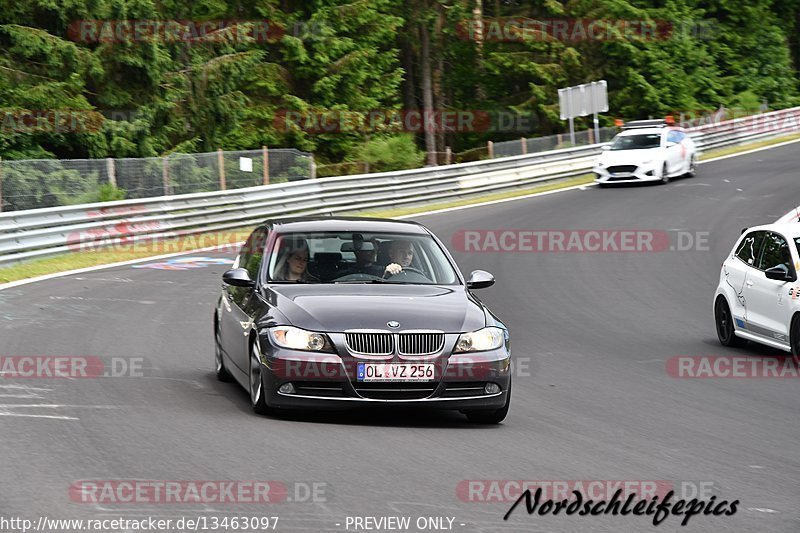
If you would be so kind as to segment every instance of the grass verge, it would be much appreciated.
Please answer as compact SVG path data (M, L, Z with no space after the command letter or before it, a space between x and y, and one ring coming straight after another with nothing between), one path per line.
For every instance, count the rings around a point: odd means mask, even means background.
M4 283L59 272L167 254L193 250L201 248L239 242L243 240L249 235L251 228L244 228L215 232L211 232L159 241L111 246L106 248L77 251L46 258L28 261L0 269L0 283Z
M746 144L744 145L737 145L708 152L701 155L699 159L704 160L738 153L744 151L756 149L798 139L800 139L800 133L798 133Z

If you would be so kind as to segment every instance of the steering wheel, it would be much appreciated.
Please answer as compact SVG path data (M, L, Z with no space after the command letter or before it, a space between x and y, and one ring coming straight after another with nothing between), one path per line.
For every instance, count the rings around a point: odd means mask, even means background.
M390 275L389 278L392 278L403 275L404 276L411 274L424 278L425 281L430 281L430 278L422 271L416 268L410 267L403 267L403 269L398 273L394 275Z

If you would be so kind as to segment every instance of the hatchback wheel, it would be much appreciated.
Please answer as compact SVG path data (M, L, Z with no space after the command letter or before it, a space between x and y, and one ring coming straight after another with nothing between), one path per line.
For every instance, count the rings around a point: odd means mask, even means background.
M800 315L795 315L792 320L790 328L790 340L792 357L797 368L800 368Z
M716 328L719 340L722 345L732 347L737 347L744 346L747 342L746 340L736 336L734 330L733 317L726 300L723 296L719 296L715 304L715 316Z

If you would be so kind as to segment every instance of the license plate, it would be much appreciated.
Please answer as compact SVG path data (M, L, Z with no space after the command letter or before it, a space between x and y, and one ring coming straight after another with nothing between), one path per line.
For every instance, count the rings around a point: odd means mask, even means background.
M357 370L357 381L370 382L387 382L430 381L434 379L434 364L406 363L358 363Z

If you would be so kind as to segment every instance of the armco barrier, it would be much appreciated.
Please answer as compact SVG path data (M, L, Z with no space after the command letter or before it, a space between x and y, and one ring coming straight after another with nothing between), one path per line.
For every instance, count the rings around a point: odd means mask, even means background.
M289 215L329 214L451 198L521 187L539 182L582 175L590 170L602 145L601 144L462 164L384 173L307 180L234 190L19 211L0 214L0 264L46 256L83 248L94 248L113 243L143 241L251 225L270 217ZM795 108L688 129L701 151L755 140L800 130L800 108Z

